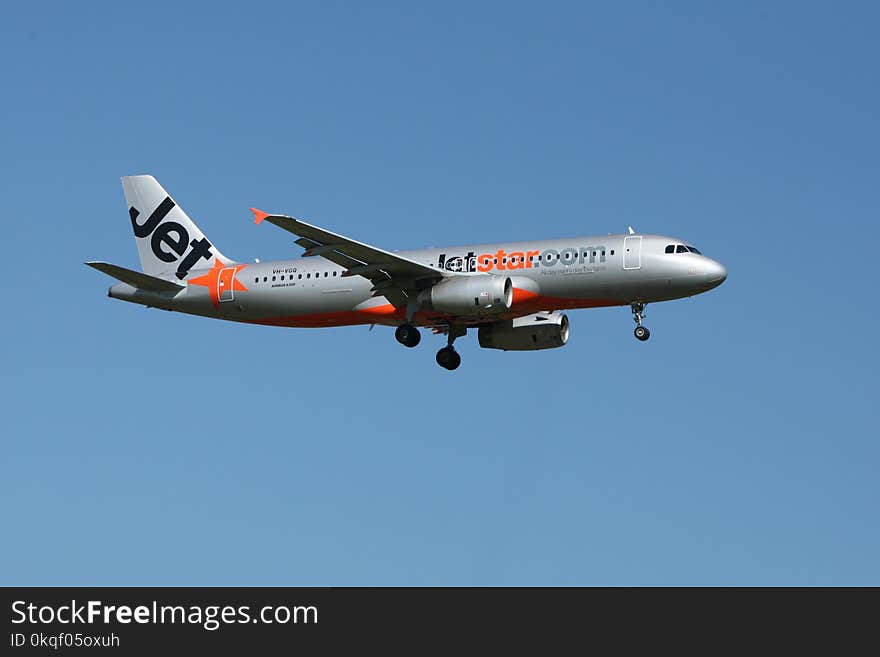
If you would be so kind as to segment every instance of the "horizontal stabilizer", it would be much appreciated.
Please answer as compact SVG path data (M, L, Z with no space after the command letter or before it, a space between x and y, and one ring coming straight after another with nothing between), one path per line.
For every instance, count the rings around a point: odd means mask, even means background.
M85 264L120 281L139 289L157 292L176 292L186 287L170 281L108 263L104 262L96 262L92 261Z

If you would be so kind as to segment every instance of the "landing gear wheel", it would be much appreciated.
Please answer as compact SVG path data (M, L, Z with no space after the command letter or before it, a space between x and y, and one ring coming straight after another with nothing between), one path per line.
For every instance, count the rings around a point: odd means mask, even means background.
M420 333L416 327L411 324L407 323L399 326L395 332L395 338L403 345L410 348L417 346L419 343L421 338Z
M437 363L442 367L448 370L455 370L461 365L461 357L453 347L448 346L441 349L437 352L436 359Z
M634 334L637 339L641 341L645 341L649 339L650 335L650 331L645 327L641 325L644 318L645 303L639 301L631 302L631 309L633 314L633 318L637 325Z

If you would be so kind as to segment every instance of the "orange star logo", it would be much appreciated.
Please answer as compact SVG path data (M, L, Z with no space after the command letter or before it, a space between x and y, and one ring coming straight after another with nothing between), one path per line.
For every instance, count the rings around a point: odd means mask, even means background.
M207 287L214 306L218 309L220 301L232 301L234 297L234 291L249 291L237 278L236 274L247 266L245 264L230 266L223 264L218 257L214 265L206 274L189 280L188 284L203 286Z

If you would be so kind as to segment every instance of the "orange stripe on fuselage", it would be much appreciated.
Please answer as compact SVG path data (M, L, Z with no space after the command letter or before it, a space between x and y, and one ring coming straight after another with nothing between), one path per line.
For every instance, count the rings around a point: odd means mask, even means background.
M390 303L354 311L341 311L325 313L317 313L249 320L244 320L249 323L285 327L316 328L376 324L398 325L405 320L405 309L395 307ZM513 305L509 312L485 318L484 322L488 322L519 317L541 311L604 307L626 305L628 303L619 300L603 298L592 298L586 299L549 297L519 288L514 288ZM456 318L453 316L419 311L414 318L414 324L435 324Z
M318 313L302 315L246 320L248 323L274 326L306 328L338 327L380 323L386 323L390 317L385 316L380 320L366 316L362 313L354 311L342 311L330 313ZM401 311L401 322L404 315ZM388 322L392 323L401 323L399 322Z
M521 288L513 287L513 307L515 308L526 303L532 302L532 301L541 297L539 293L534 292Z
M542 295L525 289L515 287L513 292L513 305L510 312L502 316L507 318L521 316L541 311L592 308L628 305L628 301L609 298L588 298L554 297Z
M399 314L404 311L398 309L392 304L387 304L365 308L355 312L364 315L378 317L385 317Z

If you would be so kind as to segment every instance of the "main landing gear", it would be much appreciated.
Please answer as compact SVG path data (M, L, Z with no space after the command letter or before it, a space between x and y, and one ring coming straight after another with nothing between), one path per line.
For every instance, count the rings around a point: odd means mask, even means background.
M395 339L406 347L412 348L418 345L421 339L420 332L415 326L410 323L399 325L395 332Z
M455 370L461 365L461 357L452 345L442 348L437 352L436 359L437 363L442 367L448 370Z
M461 357L453 346L454 340L467 334L465 327L451 325L445 330L441 328L435 328L433 332L447 332L447 346L440 349L436 355L436 361L442 367L448 370L455 370L461 365ZM417 346L421 339L419 330L411 323L407 322L397 327L395 334L397 341L409 348Z
M642 321L644 317L645 304L641 302L633 302L631 305L631 309L637 326L634 332L636 338L641 341L647 341L650 337L650 330L646 327L642 326Z
M446 347L442 348L437 352L436 359L437 363L442 367L448 370L455 370L461 365L461 357L454 348L453 344L456 338L466 335L466 328L450 325L448 329L447 339L448 343Z

